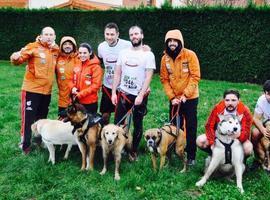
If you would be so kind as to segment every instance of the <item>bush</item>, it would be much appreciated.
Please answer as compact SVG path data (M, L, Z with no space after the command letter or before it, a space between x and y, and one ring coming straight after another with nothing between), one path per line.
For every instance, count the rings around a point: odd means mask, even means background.
M104 26L109 22L114 21L120 26L120 38L128 39L128 30L130 26L137 24L143 28L145 36L144 42L150 46L155 54L158 68L164 47L164 36L168 30L177 28L182 31L185 43L185 47L191 49L196 52L199 58L201 66L202 78L206 79L223 80L238 82L250 82L261 83L269 79L270 45L267 41L270 35L270 7L262 7L258 8L250 6L246 8L210 7L198 8L190 7L174 9L166 6L161 9L153 8L126 9L102 11L54 10L45 9L39 10L9 9L0 9L0 26L3 27L1 32L0 49L0 59L8 59L11 53L18 50L30 41L34 41L37 35L44 26L51 26L55 28L57 36L57 43L63 35L70 35L76 38L77 43L88 42L96 49L98 44L104 40L103 31Z

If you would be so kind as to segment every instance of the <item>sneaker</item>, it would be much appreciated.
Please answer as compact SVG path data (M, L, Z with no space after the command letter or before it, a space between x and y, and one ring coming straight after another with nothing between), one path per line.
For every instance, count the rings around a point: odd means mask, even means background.
M250 167L249 166L249 171L254 171L260 167L261 165L261 164L258 160L254 160Z
M23 146L22 142L19 142L18 144L18 148L22 150L22 144Z
M138 157L136 152L132 152L130 153L129 154L129 161L131 162L138 161Z
M196 161L192 159L188 159L187 161L187 165L190 166L195 166L196 162Z

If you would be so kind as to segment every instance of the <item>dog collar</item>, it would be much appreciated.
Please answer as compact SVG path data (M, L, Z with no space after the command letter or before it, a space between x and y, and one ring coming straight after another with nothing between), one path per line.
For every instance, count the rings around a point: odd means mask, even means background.
M234 140L232 140L229 144L227 143L222 142L219 138L218 140L224 145L225 149L225 164L231 164L232 154L231 146L234 142Z

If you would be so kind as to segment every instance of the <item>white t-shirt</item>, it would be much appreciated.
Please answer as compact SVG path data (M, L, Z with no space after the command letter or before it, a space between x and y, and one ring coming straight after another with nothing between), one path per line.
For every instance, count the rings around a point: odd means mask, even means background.
M141 89L145 80L146 76L146 69L156 69L155 57L153 53L151 51L135 50L131 48L127 48L129 49L122 50L119 54L119 55L116 66L121 66L121 80L119 88L123 91L130 94L137 96Z
M262 115L261 114L263 115L263 120L265 120L270 119L270 104L267 100L264 94L261 96L260 96L257 102L255 109L255 113Z
M132 47L131 42L121 39L119 39L116 45L111 47L111 45L110 47L106 41L105 41L98 45L98 57L101 58L102 58L104 64L105 70L104 76L103 79L103 84L107 87L111 89L112 87L114 71L115 65L117 61L118 56L120 51L127 48Z

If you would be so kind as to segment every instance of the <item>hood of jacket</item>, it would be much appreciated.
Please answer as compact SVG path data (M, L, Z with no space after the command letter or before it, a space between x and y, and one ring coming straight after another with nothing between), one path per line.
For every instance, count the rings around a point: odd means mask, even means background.
M66 41L70 41L73 45L74 50L72 51L75 52L77 51L77 46L76 42L74 38L70 36L65 36L63 37L62 38L60 42L60 52L63 53L64 53L62 50L62 46Z
M181 41L182 45L182 48L184 48L184 42L182 34L180 31L181 30L176 29L172 30L171 30L166 33L165 40L165 44L167 40L170 39L175 39Z

